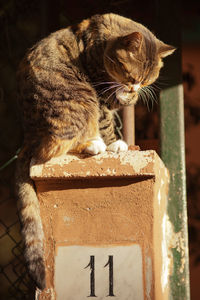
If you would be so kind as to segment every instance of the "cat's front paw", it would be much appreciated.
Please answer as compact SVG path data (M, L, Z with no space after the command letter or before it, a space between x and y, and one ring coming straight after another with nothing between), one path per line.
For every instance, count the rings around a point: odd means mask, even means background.
M106 151L106 146L102 139L103 138L98 137L90 141L89 146L87 146L84 150L84 152L92 155L96 155L100 153L102 153Z
M127 151L128 150L128 146L125 142L121 140L118 140L110 144L107 148L108 151L117 152L123 151Z

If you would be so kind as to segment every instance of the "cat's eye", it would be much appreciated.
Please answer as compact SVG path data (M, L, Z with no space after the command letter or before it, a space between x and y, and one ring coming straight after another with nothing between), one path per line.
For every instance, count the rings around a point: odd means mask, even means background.
M122 62L119 61L119 64L121 68L124 72L127 72L127 70Z
M131 84L132 84L136 85L140 83L142 81L137 80L133 78L130 79Z
M142 79L142 85L145 86L149 85L149 80L148 79L144 79L143 81Z
M136 84L136 80L133 78L132 77L131 82L132 84Z

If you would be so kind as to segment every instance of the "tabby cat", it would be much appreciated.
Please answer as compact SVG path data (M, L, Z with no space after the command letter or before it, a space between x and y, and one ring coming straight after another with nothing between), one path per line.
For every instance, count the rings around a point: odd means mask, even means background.
M163 65L162 58L173 53L175 48L160 41L144 26L129 19L113 14L96 15L75 26L60 30L43 39L30 49L21 63L18 72L19 94L19 102L24 132L24 143L17 162L16 179L16 190L18 198L20 216L22 225L22 233L25 245L25 257L30 274L40 289L45 289L45 271L43 253L43 231L38 200L35 192L34 185L29 176L29 168L31 158L41 163L46 161L53 157L69 152L85 152L93 155L103 152L107 149L114 151L127 151L127 144L121 140L117 140L114 130L113 119L113 111L126 105L135 104L138 98L139 91L150 85L158 78L160 69Z

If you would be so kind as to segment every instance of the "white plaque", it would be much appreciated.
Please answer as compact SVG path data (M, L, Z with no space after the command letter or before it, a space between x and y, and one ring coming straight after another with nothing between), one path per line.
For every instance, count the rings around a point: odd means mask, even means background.
M59 246L55 260L55 289L57 297L55 298L58 300L86 300L93 299L100 300L104 299L113 300L144 300L143 283L142 253L141 248L138 244L127 246L103 247L75 246Z

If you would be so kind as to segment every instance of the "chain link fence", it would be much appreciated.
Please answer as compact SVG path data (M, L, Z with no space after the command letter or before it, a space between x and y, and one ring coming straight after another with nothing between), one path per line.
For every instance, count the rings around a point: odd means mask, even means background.
M11 181L7 178L7 174L14 171L14 164L8 168L10 169L3 172L1 172L0 185L0 283L0 299L18 299L16 300L24 299L34 299L34 285L28 275L25 265L23 257L23 247L21 239L20 230L20 225L16 206L16 202L14 197L11 192L14 189L10 188L13 185Z

